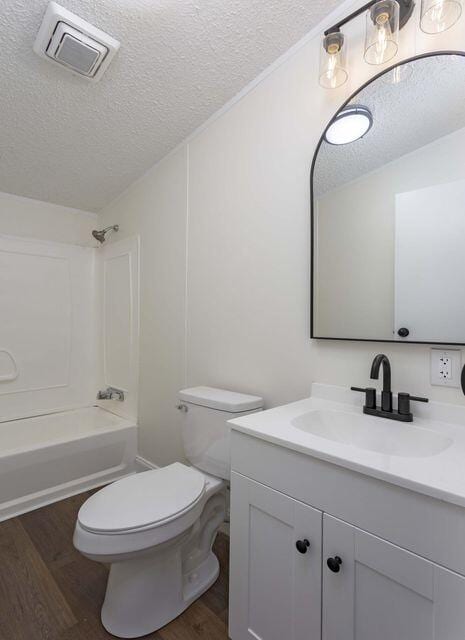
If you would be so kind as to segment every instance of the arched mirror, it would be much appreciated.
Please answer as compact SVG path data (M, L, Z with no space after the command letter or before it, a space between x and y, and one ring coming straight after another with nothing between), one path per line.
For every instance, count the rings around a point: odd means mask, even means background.
M465 344L465 56L460 54L446 53L415 58L379 76L365 86L336 114L321 139L312 165L312 337L316 338L456 344Z

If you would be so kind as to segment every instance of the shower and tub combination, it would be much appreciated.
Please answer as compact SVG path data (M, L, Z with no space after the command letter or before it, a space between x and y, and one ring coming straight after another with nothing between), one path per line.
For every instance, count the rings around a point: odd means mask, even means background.
M2 314L0 321L0 520L135 473L137 449L137 390L139 311L139 238L133 237L103 244L110 231L118 231L118 225L91 233L101 246L86 247L0 235L0 289L2 293Z

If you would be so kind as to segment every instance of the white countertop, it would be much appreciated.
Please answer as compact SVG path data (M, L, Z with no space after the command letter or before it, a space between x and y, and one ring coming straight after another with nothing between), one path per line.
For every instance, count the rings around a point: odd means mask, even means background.
M392 425L394 435L398 429L416 429L409 434L411 444L417 434L422 435L417 429L427 429L450 439L450 445L440 452L422 457L410 455L390 455L360 448L350 443L344 443L318 436L298 428L291 423L294 419L313 411L337 411L362 416L363 395L344 388L318 384L313 384L311 397L297 402L229 421L232 429L263 440L391 483L465 508L465 407L432 402L421 406L412 402L414 423L402 423L376 417L364 416L368 420L381 421L386 428Z

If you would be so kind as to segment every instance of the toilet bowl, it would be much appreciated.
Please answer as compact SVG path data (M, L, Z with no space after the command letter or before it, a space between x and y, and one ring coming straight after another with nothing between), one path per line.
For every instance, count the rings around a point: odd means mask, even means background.
M111 565L105 600L102 609L102 623L109 632L119 637L132 638L145 635L163 626L182 612L194 600L213 584L219 573L218 560L211 550L215 535L225 516L225 483L182 464L176 463L164 468L134 475L108 486L91 497L82 507L79 513L74 535L74 545L84 555L90 559Z
M74 534L74 546L89 559L111 565L101 616L104 627L113 635L123 638L137 638L157 630L175 618L214 583L219 574L219 563L212 550L213 543L226 514L227 481L229 476L229 427L226 421L235 416L258 410L262 405L261 398L204 387L180 391L184 421L183 433L186 455L196 467L190 467L180 463L130 476L107 486L90 497L80 508Z

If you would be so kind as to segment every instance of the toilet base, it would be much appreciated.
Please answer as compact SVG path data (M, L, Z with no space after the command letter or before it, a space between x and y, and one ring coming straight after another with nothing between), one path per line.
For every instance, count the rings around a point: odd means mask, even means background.
M219 528L225 517L226 487L221 480L206 476L206 490L201 502L196 503L187 513L188 518L181 516L162 525L121 534L111 533L97 533L86 530L77 521L74 537L74 543L77 549L90 559L110 565L106 594L101 613L102 624L109 633L120 638L138 638L149 634L163 627L178 616L216 581L219 574L219 562L212 550Z
M137 638L156 631L170 622L182 613L194 601L214 584L219 574L219 561L211 550L205 560L193 570L183 576L181 555L178 547L166 549L162 555L158 553L155 557L143 556L130 562L112 563L108 581L107 590L101 614L102 624L109 633L120 638Z

